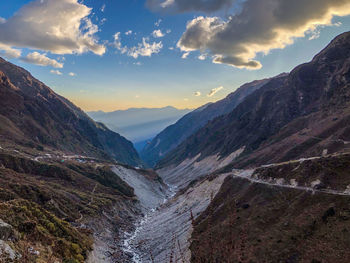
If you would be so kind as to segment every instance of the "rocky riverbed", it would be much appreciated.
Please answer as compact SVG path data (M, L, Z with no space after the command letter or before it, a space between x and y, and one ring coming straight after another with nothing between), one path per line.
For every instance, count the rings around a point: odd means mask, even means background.
M212 180L207 180L201 181L184 191L170 198L164 203L155 209L150 209L148 213L136 224L135 230L131 233L126 233L123 242L124 252L129 254L132 262L137 263L152 262L169 262L170 257L173 257L173 262L189 262L190 258L189 244L189 240L191 236L191 211L194 217L195 217L205 210L209 204L211 197L217 193L223 182L225 176L220 176Z

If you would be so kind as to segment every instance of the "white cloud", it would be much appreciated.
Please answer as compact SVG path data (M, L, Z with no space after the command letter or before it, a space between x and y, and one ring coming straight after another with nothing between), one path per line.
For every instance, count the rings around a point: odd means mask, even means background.
M132 34L132 30L127 30L129 31L125 32L125 35L131 35Z
M114 39L114 44L113 42L114 47L118 49L119 51L122 47L120 34L122 33L118 32L116 33L115 33L113 37Z
M2 17L0 17L0 24L2 24L6 22L6 19Z
M223 89L223 86L219 86L221 87L214 88L211 90L207 96L210 97L214 96L215 94Z
M162 19L159 19L156 23L155 21L155 26L158 27L159 27L162 21Z
M137 59L139 56L150 57L154 54L156 54L160 52L163 47L163 46L162 42L158 42L148 43L146 38L143 38L142 43L139 43L138 46L132 47L128 49L128 55Z
M194 96L198 97L201 96L201 92L198 91L194 93Z
M183 59L187 59L190 53L191 52L186 52L184 53L183 53L181 58Z
M163 47L162 41L158 42L149 43L149 39L144 37L143 39L142 37L142 42L140 43L136 46L131 47L123 46L121 42L120 32L117 32L114 36L114 47L119 50L122 54L125 54L136 59L140 56L145 57L150 57L154 54L156 54L160 52Z
M167 29L166 32L168 34L170 34L172 32L171 29Z
M22 61L33 64L43 66L51 66L55 68L63 68L63 63L58 62L57 60L48 58L46 55L47 54L41 54L38 52L34 52L30 53L26 56L21 58Z
M63 75L61 74L63 73L58 70L51 70L50 73L57 75Z
M161 38L165 36L165 35L159 28L158 30L154 30L152 34L154 38Z
M206 59L206 55L204 54L200 54L198 57L199 60L205 60Z
M186 30L179 41L178 46L183 52L189 52L197 50L208 53L213 59L213 63L225 64L239 68L254 69L259 69L263 66L256 59L258 53L267 54L274 49L282 49L289 45L293 44L296 38L304 37L311 34L311 40L318 37L318 30L320 26L333 26L332 20L334 16L345 16L350 15L350 4L349 0L267 0L223 1L215 0L196 0L192 1L178 0L173 0L164 7L164 0L148 0L148 5L154 10L171 10L175 12L196 11L204 11L208 12L222 10L229 5L231 10L239 10L227 18L199 16L188 22Z
M0 55L1 55L7 58L7 59L18 58L21 56L22 51L18 49L15 49L7 45L1 44L0 42Z
M77 0L35 0L25 5L6 21L0 24L0 43L11 47L30 48L58 54L71 54L75 53L79 54L90 51L96 54L101 55L105 53L105 46L100 44L95 36L98 31L98 27L92 23L88 17L92 10Z
M103 4L100 10L102 12L104 12L106 7L106 4Z
M76 76L76 73L70 72L68 75L72 77Z

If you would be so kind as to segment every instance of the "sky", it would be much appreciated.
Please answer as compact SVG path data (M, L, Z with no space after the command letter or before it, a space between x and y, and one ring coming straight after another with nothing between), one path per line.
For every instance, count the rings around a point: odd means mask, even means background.
M309 61L336 36L350 29L350 4L348 0L183 0L1 0L0 4L0 56L26 69L58 93L68 98L85 111L103 110L110 111L135 107L164 107L169 105L179 108L196 108L204 104L222 99L244 83L277 75L283 72L289 72L297 65Z

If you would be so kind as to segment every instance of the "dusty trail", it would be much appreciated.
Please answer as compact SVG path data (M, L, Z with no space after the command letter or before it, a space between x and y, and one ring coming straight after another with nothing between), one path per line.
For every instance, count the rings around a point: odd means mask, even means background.
M253 183L263 184L266 185L274 187L279 187L284 188L295 189L308 192L316 193L316 192L320 193L336 195L343 196L350 196L350 189L344 190L346 191L342 191L331 189L318 189L314 187L310 186L311 187L305 186L299 186L295 184L288 184L284 183L280 180L277 179L273 180L264 180L253 176L255 170L251 169L253 170L236 170L231 173L232 177L245 179Z
M89 202L88 205L89 206L91 205L94 199L94 194L98 185L98 183L96 183L92 191L91 192L91 197ZM84 211L84 209L80 210L79 213L80 217L74 222L78 223L81 222L83 220L83 216L82 211Z

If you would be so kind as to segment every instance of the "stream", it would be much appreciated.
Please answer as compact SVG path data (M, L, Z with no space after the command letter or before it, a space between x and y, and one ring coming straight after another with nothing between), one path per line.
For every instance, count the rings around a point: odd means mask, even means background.
M154 215L157 210L160 206L165 204L175 196L177 191L177 187L176 186L172 186L167 184L168 189L168 193L166 198L155 208L149 209L149 211L139 220L135 223L135 228L133 232L125 232L122 247L123 252L129 255L132 255L131 260L131 262L136 263L143 263L142 258L135 243L139 233L150 220Z

